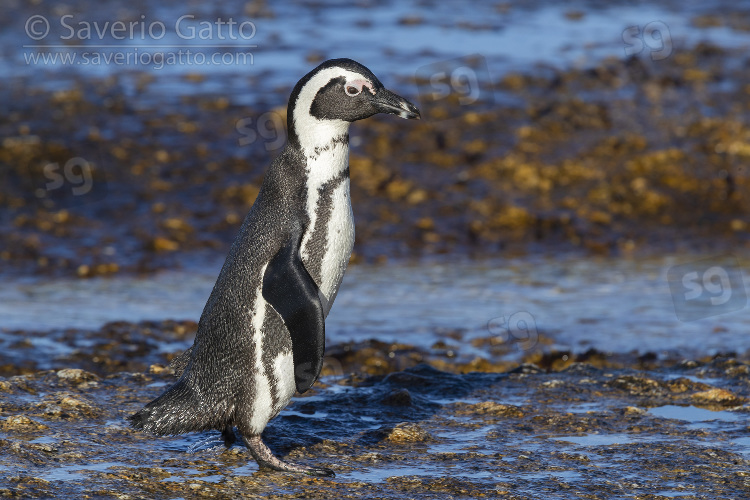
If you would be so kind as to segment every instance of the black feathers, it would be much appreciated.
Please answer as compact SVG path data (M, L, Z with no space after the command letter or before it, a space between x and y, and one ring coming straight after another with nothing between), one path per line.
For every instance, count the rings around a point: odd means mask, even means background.
M127 417L132 426L136 429L157 435L174 435L194 431L199 431L220 428L228 419L233 409L226 402L220 400L209 406L203 402L200 394L190 388L187 377L183 376L177 383L173 385L164 393L135 414Z
M325 346L325 320L323 307L320 300L318 288L303 264L299 252L302 235L300 231L294 233L285 246L271 259L264 274L262 292L264 298L282 317L291 337L295 374L295 383L298 392L304 393L312 386L321 371Z

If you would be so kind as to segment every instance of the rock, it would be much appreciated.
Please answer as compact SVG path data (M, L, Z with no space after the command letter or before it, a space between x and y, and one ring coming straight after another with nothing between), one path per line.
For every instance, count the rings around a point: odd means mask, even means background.
M73 383L80 383L93 380L97 380L99 377L94 374L81 369L75 368L65 368L67 369L62 369L56 372L56 376L61 379Z
M41 415L48 419L92 418L98 416L101 410L96 406L80 397L64 393L57 393L36 404L35 407L36 414Z
M542 383L541 386L547 388L555 388L560 387L565 385L565 382L561 380L557 379L551 379L553 380L549 380Z
M91 406L84 402L71 396L66 396L61 399L60 404L62 407L73 408L77 408L90 409Z
M11 416L0 422L0 426L5 430L26 431L43 430L48 429L48 426L37 422L23 415L14 415L16 416Z
M632 406L626 406L622 411L623 414L629 416L641 416L647 414L647 410Z
M149 245L149 249L158 252L170 252L175 251L179 249L179 243L166 237L159 236L151 240Z
M411 406L413 402L412 396L408 390L404 388L393 391L384 397L381 401L381 403L386 405L393 406Z
M740 365L729 367L725 370L726 375L732 377L742 377L747 376L750 372L750 366L743 364Z
M149 373L157 375L166 374L174 374L175 370L170 366L166 366L159 364L152 364L149 368Z
M475 404L458 403L456 413L464 415L471 414L487 415L499 417L520 418L524 415L521 409L517 406L502 404L489 401Z
M376 452L371 452L367 453L364 453L352 456L352 459L356 461L363 462L370 462L374 463L381 462L385 459L384 458L383 454Z
M387 434L386 439L391 442L396 443L409 443L433 441L433 437L420 426L414 423L399 423Z
M735 405L743 403L743 398L738 397L731 392L723 389L713 388L708 390L696 393L692 395L692 399L697 402L705 404Z
M664 392L659 382L649 378L631 375L623 375L608 383L610 385L626 391L631 395L638 396L652 396L660 394Z
M524 363L516 368L510 371L510 373L517 374L534 374L541 373L544 371L536 365L532 363Z

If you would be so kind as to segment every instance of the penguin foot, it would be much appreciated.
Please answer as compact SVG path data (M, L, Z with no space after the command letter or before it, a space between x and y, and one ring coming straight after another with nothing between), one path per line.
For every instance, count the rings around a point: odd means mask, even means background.
M222 437L224 444L226 448L230 448L236 441L236 437L234 429L231 425L228 425L222 433Z
M258 435L248 437L243 437L246 445L252 455L260 467L264 467L279 471L301 473L311 476L328 477L335 477L335 473L331 470L327 468L310 466L283 461L276 457Z

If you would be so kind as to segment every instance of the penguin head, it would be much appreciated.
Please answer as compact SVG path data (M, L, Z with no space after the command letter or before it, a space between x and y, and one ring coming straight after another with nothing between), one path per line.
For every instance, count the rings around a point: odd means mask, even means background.
M298 82L291 94L288 111L289 124L298 135L309 132L301 129L324 125L333 126L347 126L351 122L367 118L379 113L394 114L407 119L420 119L419 110L407 100L386 89L373 73L363 65L350 59L333 59L325 62L314 69Z

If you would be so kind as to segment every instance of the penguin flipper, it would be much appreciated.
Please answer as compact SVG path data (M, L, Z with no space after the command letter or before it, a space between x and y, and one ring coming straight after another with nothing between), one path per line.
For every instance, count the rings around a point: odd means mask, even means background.
M293 358L295 369L295 384L298 392L305 393L317 379L322 368L325 345L325 317L318 287L303 264L299 253L301 236L295 233L269 262L263 277L262 292L263 298L280 314L291 337Z

